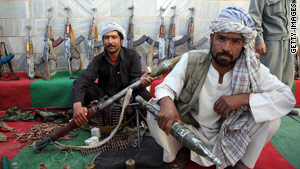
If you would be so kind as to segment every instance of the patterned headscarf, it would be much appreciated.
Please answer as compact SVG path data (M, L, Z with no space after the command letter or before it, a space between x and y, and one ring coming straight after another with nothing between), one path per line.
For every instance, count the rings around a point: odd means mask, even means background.
M219 32L226 33L240 33L244 38L243 52L237 60L233 68L232 81L232 94L237 94L257 92L258 91L259 65L258 61L255 56L255 51L254 49L256 33L253 20L247 12L241 8L236 6L232 7L229 7L223 10L218 17L218 18L212 21L211 29L214 34ZM237 161L241 159L250 140L247 134L254 122L254 120L249 106L243 106L240 108L229 113L229 117L224 120L221 127L218 139L218 144L215 145L219 151L219 157L223 164L223 168L229 165L235 165Z

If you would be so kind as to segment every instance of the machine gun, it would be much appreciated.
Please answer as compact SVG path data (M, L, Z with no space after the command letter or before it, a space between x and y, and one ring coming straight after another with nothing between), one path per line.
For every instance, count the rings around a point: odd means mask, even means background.
M73 74L73 72L77 72L81 70L82 64L82 63L79 50L77 46L77 44L80 44L84 39L84 38L81 34L75 41L75 37L72 29L71 24L69 20L69 15L70 9L71 8L67 7L63 9L67 11L67 17L65 26L64 37L64 55L68 62L68 66L70 75L70 79L74 79ZM80 63L79 64L79 68L76 70L75 71L72 67L72 61L73 57L74 59L78 59ZM74 48L75 49L77 56L72 55L72 52L71 52Z
M89 27L89 31L87 41L87 55L90 63L92 60L96 55L101 53L101 49L100 45L96 47L95 48L95 43L99 42L98 41L98 36L97 25L95 23L95 17L97 10L96 8L92 8L92 21ZM95 50L97 51L95 54Z
M44 45L43 55L44 67L44 73L42 76L44 80L50 80L50 77L54 76L56 73L58 68L57 65L57 58L55 53L54 48L63 42L63 39L60 37L56 40L53 39L52 32L52 13L53 7L48 9L49 13L48 23L46 27L46 31L44 39ZM50 73L50 67L49 63L52 59L55 63L56 68L54 72Z
M31 26L27 26L25 27L28 31L26 46L26 51L27 65L28 67L27 72L28 76L30 79L34 79L35 75L35 71L34 60L32 53L33 55L33 47L32 40L30 35L30 31L32 28Z
M89 121L92 118L98 113L111 105L125 95L128 89L133 89L133 90L141 87L141 83L140 80L139 80L125 88L111 97L105 100L100 102L96 105L91 106L88 110L87 116L86 116ZM33 148L38 152L39 152L48 145L64 135L70 131L78 127L74 120L71 120L71 122L67 124L63 127L54 133L52 133L48 138L33 143ZM177 57L172 59L163 61L158 67L152 71L150 75L151 77L155 77L167 72L173 68L180 59L182 57Z
M171 128L170 134L180 143L184 146L200 155L215 164L216 164L217 167L221 167L222 163L215 155L211 153L211 152L203 142L199 139L197 135L196 135L190 130L182 124L178 122L174 122ZM135 99L137 103L138 103L155 117L158 118L158 116L159 110L156 108L151 104L145 101L142 97L138 95Z

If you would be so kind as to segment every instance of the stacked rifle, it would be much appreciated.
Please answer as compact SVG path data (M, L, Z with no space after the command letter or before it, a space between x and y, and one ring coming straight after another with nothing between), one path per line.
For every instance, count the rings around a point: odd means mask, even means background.
M101 47L103 46L103 42L98 39L98 33L96 21L97 8L91 8L91 21L86 41L84 36L81 35L75 39L70 20L70 15L71 9L68 7L63 9L66 11L66 19L64 29L64 34L63 38L60 37L55 40L52 34L52 16L53 8L49 8L48 11L49 16L44 38L44 47L42 57L34 57L32 38L30 34L32 28L30 25L26 27L27 31L26 50L26 56L27 66L26 71L30 79L34 79L34 77L39 77L49 81L53 75L54 76L58 70L58 64L55 49L57 47L64 42L64 59L66 59L68 63L68 69L70 74L70 78L73 79L73 72L78 72L82 66L82 62L78 45L85 40L85 45L89 62L91 62L94 57L101 53ZM175 41L176 33L176 25L175 21L176 15L176 6L170 7L172 14L167 34L166 32L166 26L164 20L163 13L167 10L161 7L160 6L159 13L160 23L158 41L154 40L149 36L143 35L138 39L134 41L134 25L133 21L134 17L134 7L133 5L128 8L131 12L128 23L127 36L127 48L134 48L146 42L151 46L151 50L148 50L147 55L147 67L151 69L152 59L158 58L159 63L166 59L170 59L176 57L175 48L186 43L186 51L192 50L208 41L204 38L193 44L194 34L194 18L195 8L188 8L191 12L191 16L189 19L188 29L187 34L183 36L179 39ZM3 65L7 63L11 72L14 75L10 60L15 56L12 53L8 54L7 49L4 42L1 42L0 55L0 77L4 77L8 76L3 73ZM156 56L151 53L153 47L155 47L159 50ZM40 65L44 68L37 73L37 65ZM73 68L74 62L78 64L77 69Z
M15 54L9 53L4 41L2 39L2 27L0 27L1 29L1 33L0 50L0 80L6 80L4 81L11 80L19 80L19 77L15 75L11 62ZM4 65L6 65L7 64L9 68L9 70L14 77L9 79L7 74L5 73L4 72Z

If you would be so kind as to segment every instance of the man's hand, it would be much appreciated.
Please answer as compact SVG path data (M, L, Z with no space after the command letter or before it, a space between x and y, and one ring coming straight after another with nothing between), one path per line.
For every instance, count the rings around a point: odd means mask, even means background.
M73 104L73 108L74 112L73 115L73 119L78 126L80 126L85 124L89 121L88 120L86 117L88 111L86 107L82 107L82 103L81 102L77 102Z
M249 105L249 94L236 94L238 95L223 96L221 97L215 102L214 107L214 111L218 114L226 118L229 116L229 112L230 112L233 110L235 110L244 105Z
M147 86L151 85L151 84L154 80L154 78L149 76L147 78L145 73L141 78L140 81L143 87L147 87Z
M180 122L181 122L181 120L178 112L173 101L168 97L163 97L165 98L160 99L159 103L161 107L160 111L158 115L158 124L161 129L165 131L168 136L169 134L172 126L175 121Z
M256 52L260 54L262 54L266 53L267 48L266 50L266 44L264 43L258 43L260 44L256 44Z

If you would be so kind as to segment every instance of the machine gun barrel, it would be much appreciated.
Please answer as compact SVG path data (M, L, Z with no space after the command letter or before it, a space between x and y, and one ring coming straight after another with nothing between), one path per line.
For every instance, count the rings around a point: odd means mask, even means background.
M170 132L172 136L184 146L202 156L213 163L220 167L223 163L213 154L211 152L203 142L190 130L182 124L178 122L174 122L173 124ZM138 95L135 99L142 107L147 109L151 114L157 118L158 116L159 110L157 109L151 104L145 101L142 97Z
M93 106L88 109L87 118L89 120L95 116L98 112L106 108L125 95L128 89L130 88L135 89L141 87L140 79L134 83L130 85L106 100L103 101ZM66 134L70 131L78 127L74 120L71 120L71 122L67 124L56 132L51 134L50 136L43 140L38 141L33 143L33 148L38 152L42 151L45 147L59 138ZM158 76L171 70L177 63L180 60L181 56L178 56L178 57L171 59L163 61L160 65L153 70L149 76L154 77Z

